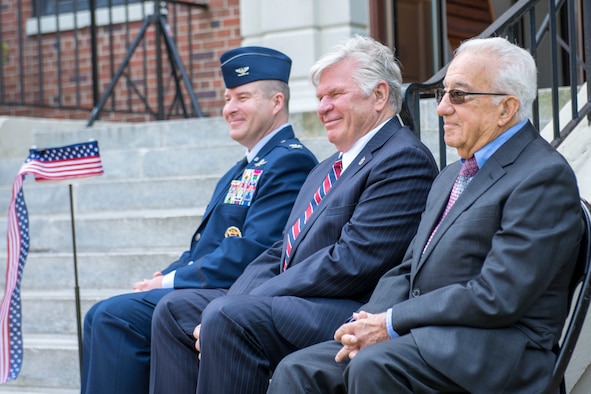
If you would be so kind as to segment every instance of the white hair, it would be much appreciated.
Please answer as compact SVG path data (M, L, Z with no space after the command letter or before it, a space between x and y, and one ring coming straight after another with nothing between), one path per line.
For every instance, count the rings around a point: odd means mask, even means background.
M492 37L490 38L476 38L465 41L459 46L455 52L455 57L467 54L484 53L495 60L495 69L492 81L490 81L491 87L495 91L509 94L517 97L520 101L520 107L516 115L518 120L528 119L531 115L532 104L536 97L537 93L537 70L534 58L528 51L508 41L507 39L499 37Z
M312 67L310 71L310 80L315 87L319 85L321 74L325 70L348 59L355 61L357 68L352 76L365 95L369 96L379 82L384 81L389 85L389 103L396 113L400 112L402 104L402 78L399 65L392 51L384 45L369 37L355 35L344 43L335 47L329 52L320 58Z

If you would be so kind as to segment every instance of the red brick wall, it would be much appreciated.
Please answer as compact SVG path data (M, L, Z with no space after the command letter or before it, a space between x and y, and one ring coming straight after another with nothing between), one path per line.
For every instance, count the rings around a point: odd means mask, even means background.
M10 115L73 119L87 119L93 106L90 28L79 29L76 37L72 31L31 36L25 34L25 21L32 15L31 0L21 0L22 24L18 27L17 0L8 0L1 3L1 38L9 47L8 59L2 68L2 101L6 104L0 106L0 115ZM223 82L219 68L219 56L227 50L241 44L240 28L239 0L210 0L208 9L193 10L190 17L184 6L168 5L169 12L168 21L184 66L188 73L201 110L208 116L220 115L223 102ZM128 89L127 75L146 98L152 111L157 111L157 92L155 26L151 24L147 30L143 41L133 53L128 67L117 83L100 113L100 120L119 121L146 121L155 119L152 115L144 114L147 108L138 95ZM98 26L98 61L100 81L99 98L103 95L128 51L129 46L138 35L142 22L131 23L129 33L123 24L112 27ZM165 93L164 110L168 115L176 92L165 45L162 44L162 70ZM192 112L190 99L181 80L185 106ZM178 113L171 118L183 117L179 107ZM18 34L21 35L22 45L19 45ZM58 60L58 45L62 55Z

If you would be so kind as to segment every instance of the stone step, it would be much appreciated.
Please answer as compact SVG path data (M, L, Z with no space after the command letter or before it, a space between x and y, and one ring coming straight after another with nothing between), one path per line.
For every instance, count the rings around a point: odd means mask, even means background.
M169 148L141 149L109 150L103 148L99 141L101 157L104 171L103 175L89 180L103 182L113 179L152 179L164 177L171 177L223 174L243 156L245 149L237 143L233 142L223 145L211 147L192 147L188 146ZM0 186L11 186L20 168L26 157L19 159L8 159L0 161ZM26 178L34 182L34 178L31 176ZM57 143L48 146L63 146Z
M245 149L234 141L230 141L227 145L204 147L193 147L189 146L148 150L144 149L110 150L106 149L100 144L101 159L105 173L101 176L82 181L73 181L74 184L88 182L105 183L114 179L121 180L146 179L152 180L164 177L173 177L220 176L243 156ZM10 189L17 174L27 155L25 155L20 158L4 158L0 160L0 188ZM327 141L326 137L301 138L301 140L317 157L321 161L335 152L334 146ZM36 183L33 176L27 176L25 183L26 187ZM60 144L51 144L50 146L63 146ZM42 184L47 184L47 182L38 182Z
M61 388L57 389L53 389L42 387L37 388L33 387L13 386L0 386L0 394L11 394L15 393L22 394L79 394L81 390L77 389L65 389Z
M116 123L94 127L89 129L84 128L79 130L63 130L65 131L39 129L33 130L33 137L36 145L42 147L66 145L92 139L99 141L100 148L108 150L135 149L153 149L165 147L181 147L189 145L210 146L231 143L227 125L223 117L211 117L207 118L198 118L160 122L152 122L131 124L127 123Z
M155 209L185 207L193 207L197 205L206 205L218 180L236 161L244 152L240 149L226 147L200 152L190 149L144 153L142 160L144 164L135 167L140 162L130 159L130 155L107 152L103 156L105 173L101 176L79 180L55 182L36 182L32 176L26 176L23 188L26 202L30 212L39 212L48 213L69 211L69 183L73 184L75 211L146 209ZM11 173L0 178L0 208L5 215L12 195L12 184L19 167L5 171ZM307 142L313 142L316 156L324 158L334 153L334 147L329 143L315 139ZM5 167L6 160L0 160L0 167Z
M102 211L118 211L164 209L182 209L206 206L221 175L215 174L189 177L167 177L151 179L96 179L78 182L72 185L74 209L74 214ZM23 190L27 207L30 215L39 214L70 214L70 197L68 184L62 183L35 182L29 178L24 183ZM0 205L1 213L5 216L12 194L12 187L0 186Z
M80 384L80 377L77 336L73 335L55 334L37 334L23 333L23 339L24 351L22 368L18 378L0 386L0 393L10 393L17 392L21 393L72 394L79 392Z
M142 149L109 149L104 147L103 141L99 140L99 144L104 174L84 182L105 182L113 180L150 179L169 177L220 176L239 160L245 152L245 148L230 139L225 143L213 146L202 145L198 146L188 145L162 148ZM18 172L26 157L20 158L7 158L0 161L0 187L11 187ZM302 138L302 142L321 160L335 152L335 147L324 137L314 137ZM64 144L56 142L46 145L39 145L45 147L63 146ZM29 176L27 184L35 183L33 176ZM85 141L80 136L71 143ZM81 181L73 181L74 185ZM48 182L39 182L45 184Z
M186 247L168 250L160 249L152 251L143 250L97 253L77 253L76 260L79 287L84 291L88 289L131 289L132 283L151 277L154 272L162 270L179 257L190 246L188 237ZM26 262L21 287L25 291L37 291L61 289L73 289L75 285L74 260L72 252L68 253L30 253ZM5 270L6 254L0 254L2 270ZM4 286L5 277L0 275L0 286Z
M42 387L34 387L12 386L0 386L0 394L11 394L15 393L22 394L79 394L81 389L65 389L61 388L57 389L53 389Z
M182 249L187 247L190 238L200 222L204 207L192 209L125 211L98 211L91 213L75 214L75 226L77 250L81 252L104 252L116 250L126 250L130 248L152 250L175 248ZM72 251L71 218L69 214L57 214L53 215L29 215L30 252L57 252ZM7 220L4 216L0 221L0 239L6 239ZM5 251L6 243L0 243L0 252Z
M74 289L61 289L59 290L29 291L23 290L21 294L22 310L22 327L23 333L32 334L64 334L77 335L77 326L75 294ZM111 296L131 292L131 289L128 287L124 289L105 289L101 290L80 288L80 306L82 320L87 312L96 302Z
M206 118L197 118L159 122L133 123L120 123L104 124L90 128L86 128L62 130L56 127L42 129L37 127L33 131L33 138L37 146L42 147L66 145L92 139L99 141L101 149L111 150L130 149L155 149L165 147L181 147L190 146L209 147L224 144L236 145L229 135L228 127L223 117L210 117ZM289 118L297 137L303 138L324 137L326 132L315 113L292 113Z

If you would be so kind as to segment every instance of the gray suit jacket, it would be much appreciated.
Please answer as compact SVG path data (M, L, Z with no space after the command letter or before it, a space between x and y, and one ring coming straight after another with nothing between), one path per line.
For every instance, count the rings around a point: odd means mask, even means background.
M434 182L421 223L402 264L385 275L376 288L370 301L360 309L376 313L393 306L392 323L397 333L412 335L423 358L433 367L470 392L485 393L517 392L532 393L542 392L549 381L555 357L550 349L559 339L567 310L568 284L574 265L583 227L575 176L564 158L540 137L529 122L492 156L474 177L446 217L423 255L422 251L446 204L453 182L460 169L460 162L449 165Z

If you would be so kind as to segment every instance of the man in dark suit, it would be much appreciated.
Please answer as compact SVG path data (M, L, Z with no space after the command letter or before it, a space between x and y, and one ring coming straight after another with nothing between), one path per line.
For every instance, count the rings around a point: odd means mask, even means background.
M314 169L302 187L286 225L283 239L258 257L245 271L223 297L201 290L187 290L163 299L157 308L153 322L153 362L151 366L151 391L155 393L192 392L205 393L257 393L265 391L272 371L282 357L298 349L330 338L340 323L368 298L381 275L400 262L419 221L427 194L438 169L429 151L407 127L402 127L397 118L402 103L400 70L391 50L370 38L356 36L323 57L312 67L311 76L319 100L318 115L326 128L329 139L339 151ZM195 344L201 352L199 362Z
M245 47L229 51L222 55L222 72L226 86L223 114L229 126L231 138L247 148L246 156L227 172L218 183L200 224L191 240L190 249L182 254L179 259L151 278L133 285L134 293L120 295L100 302L91 308L85 317L83 359L82 393L144 393L148 392L152 313L156 305L162 297L176 289L191 288L212 288L227 289L253 259L279 239L294 201L308 173L317 163L314 155L299 142L288 122L289 78L291 59L276 50L259 47Z
M379 282L368 303L352 316L354 321L342 325L335 333L335 340L316 345L286 357L275 371L269 393L429 393L452 392L492 393L542 393L549 383L556 356L552 349L559 339L568 309L568 289L583 229L576 178L566 160L541 137L527 118L536 93L536 68L534 60L528 52L502 38L474 39L461 44L447 71L443 90L438 91L438 114L443 118L446 144L456 148L462 159L444 169L434 183L419 228L402 264L388 272Z

